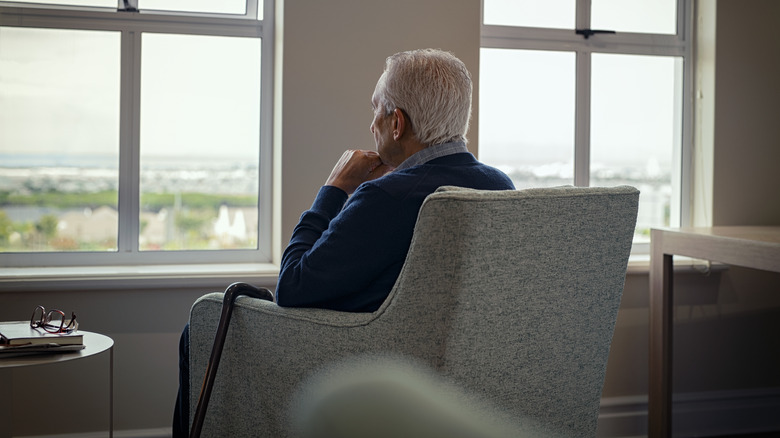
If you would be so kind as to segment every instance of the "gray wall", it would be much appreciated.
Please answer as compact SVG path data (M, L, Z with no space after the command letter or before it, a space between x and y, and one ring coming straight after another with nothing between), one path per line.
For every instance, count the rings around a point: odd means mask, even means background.
M777 167L780 162L780 76L780 40L776 27L780 18L780 2L770 0L730 1L720 0L717 7L717 41L715 54L716 78L714 141L713 224L718 225L751 224L755 225L780 224L780 199Z
M435 47L451 50L465 61L478 81L479 35L479 0L402 0L392 3L357 0L293 0L284 4L284 24L278 27L283 36L280 151L281 155L281 241L286 242L301 211L305 210L344 148L372 148L374 143L368 129L371 120L370 97L386 56L403 49ZM771 0L719 1L718 6L714 124L712 216L715 224L756 223L780 224L780 213L774 169L780 162L776 103L780 94L777 39L771 26L780 19L779 4ZM115 429L160 432L169 427L176 387L178 338L192 302L204 292L222 289L234 279L217 276L180 289L163 283L122 280L97 283L90 289L53 283L37 289L0 290L0 320L24 318L36 304L76 310L85 329L104 333L116 340L114 382ZM678 276L675 387L680 392L699 392L780 386L778 340L780 305L777 276L733 267L704 275L694 271ZM48 369L0 370L0 383L12 382L10 391L3 385L0 412L0 435L37 435L105 430L107 421L105 356ZM643 397L647 391L647 275L640 270L629 273L610 359L604 397ZM36 410L36 395L46 388L75 399L74 408ZM274 276L249 278L260 286L274 286ZM475 123L469 135L474 152L478 149Z

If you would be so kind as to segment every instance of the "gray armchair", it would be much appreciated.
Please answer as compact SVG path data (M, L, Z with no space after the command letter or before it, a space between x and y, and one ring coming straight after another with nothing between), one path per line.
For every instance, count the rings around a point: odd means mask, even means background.
M426 366L478 402L492 407L503 416L539 423L551 434L582 437L595 436L599 405L611 339L620 302L637 213L638 190L625 186L613 188L584 188L566 187L493 192L446 187L429 196L421 208L410 249L400 276L385 303L374 313L347 313L319 309L281 308L272 302L243 297L237 299L203 429L203 436L297 436L301 431L296 416L301 385L327 365L372 353L408 358ZM191 413L194 409L221 312L222 293L203 295L192 307L190 321Z

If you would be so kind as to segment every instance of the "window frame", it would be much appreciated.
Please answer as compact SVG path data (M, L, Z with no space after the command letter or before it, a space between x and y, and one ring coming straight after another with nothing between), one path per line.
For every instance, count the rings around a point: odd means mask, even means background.
M590 182L590 119L591 97L591 60L593 54L609 54L674 56L682 59L681 79L676 86L675 94L679 97L680 125L674 128L676 140L673 146L672 177L672 198L670 204L670 226L683 226L691 223L691 179L692 175L694 70L693 45L693 2L689 0L676 0L677 13L676 34L651 34L624 32L612 34L599 34L586 38L575 33L573 29L563 29L494 25L484 24L484 0L482 0L481 33L480 48L575 52L575 131L573 159L574 163L574 186L588 186ZM576 0L576 29L590 29L591 15L590 0ZM649 243L634 242L632 255L649 254Z
M135 11L97 7L84 7L0 2L0 26L80 30L111 31L120 33L120 100L118 187L118 218L117 250L101 252L81 251L59 252L12 252L0 253L0 264L8 268L47 267L180 265L239 263L273 263L273 144L274 46L274 1L267 0L263 2L262 20L257 20L258 0L246 0L245 15L154 11ZM140 251L139 246L140 218L140 111L142 36L144 32L155 33L261 38L260 114L257 248L251 249ZM131 0L130 7L137 3Z

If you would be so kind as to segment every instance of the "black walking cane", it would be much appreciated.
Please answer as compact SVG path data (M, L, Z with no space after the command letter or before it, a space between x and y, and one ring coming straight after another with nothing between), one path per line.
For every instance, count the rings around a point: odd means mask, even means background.
M221 314L215 337L214 343L201 390L190 434L190 438L199 438L201 432L207 408L228 329L230 319L236 298L241 295L246 295L255 298L273 301L273 295L268 289L256 287L247 283L236 282L232 284L225 290Z

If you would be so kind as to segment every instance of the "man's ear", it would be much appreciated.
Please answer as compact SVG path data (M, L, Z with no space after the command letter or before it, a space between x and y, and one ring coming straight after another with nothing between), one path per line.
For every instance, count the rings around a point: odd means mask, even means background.
M393 140L397 141L402 138L405 132L408 127L408 122L406 119L405 113L399 108L395 108L393 112L394 117L393 136Z

